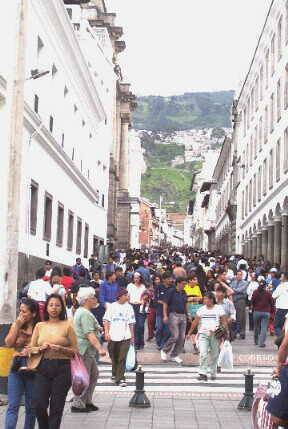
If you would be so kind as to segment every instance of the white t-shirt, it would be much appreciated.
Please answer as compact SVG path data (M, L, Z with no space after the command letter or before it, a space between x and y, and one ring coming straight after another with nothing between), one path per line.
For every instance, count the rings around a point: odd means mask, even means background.
M280 284L275 290L272 295L272 298L276 300L276 309L288 309L288 282L283 282L285 283L280 283Z
M42 279L38 279L36 280L31 282L28 291L28 297L36 301L41 302L45 302L50 294L52 293L52 289L50 283Z
M140 304L141 302L141 298L143 294L146 290L146 288L142 283L140 286L136 286L134 283L130 283L129 285L128 283L127 289L131 304Z
M135 324L135 317L133 308L129 303L121 304L117 303L119 302L115 302L110 304L104 315L103 320L110 323L110 328L109 333L112 341L121 341L131 339L131 333L129 325Z
M250 281L250 282L247 289L248 300L251 301L254 291L258 289L259 285L260 284L256 281Z
M220 317L225 316L225 312L221 305L216 304L211 308L206 308L208 307L203 305L197 312L196 315L200 317L199 333L208 333L212 331L213 332L219 327L220 323Z

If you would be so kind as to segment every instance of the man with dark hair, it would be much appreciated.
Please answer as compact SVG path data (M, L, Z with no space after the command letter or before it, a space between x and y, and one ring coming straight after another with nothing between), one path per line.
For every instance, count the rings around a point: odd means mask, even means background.
M183 362L179 355L182 351L184 346L187 323L187 296L184 290L187 281L185 277L178 277L176 280L176 287L171 287L167 289L163 299L163 322L168 323L168 327L171 335L161 351L161 360L167 361L171 356L173 354L172 360L179 364Z
M107 272L106 275L106 280L100 285L99 294L99 301L102 306L107 310L110 304L117 301L117 298L119 290L120 289L116 281L116 276L114 272Z
M76 259L76 263L72 268L72 274L73 276L76 280L79 279L81 269L83 271L84 269L85 273L85 279L86 277L86 270L82 263L81 258L79 257L77 258Z
M173 275L169 272L165 272L162 277L162 284L161 284L155 288L156 313L156 332L155 336L157 345L160 351L166 343L170 335L170 333L167 322L164 324L163 317L163 307L165 295L168 289L172 287L173 283Z
M248 283L247 281L243 280L243 274L242 269L238 270L235 278L230 284L230 286L233 291L233 302L235 306L236 310L236 320L237 324L240 328L240 338L245 340L246 332L246 303Z
M127 286L122 267L117 267L115 270L116 279L117 285L118 283L119 288L126 288L126 286Z
M43 322L44 319L44 313L45 303L48 297L52 292L52 288L49 282L48 281L44 281L45 274L45 270L44 268L40 268L36 273L36 280L32 281L29 286L27 294L28 297L38 302L39 308L40 317Z
M151 277L150 270L144 266L144 262L145 261L141 260L139 261L139 265L136 271L136 272L140 273L145 284L147 287L151 282Z

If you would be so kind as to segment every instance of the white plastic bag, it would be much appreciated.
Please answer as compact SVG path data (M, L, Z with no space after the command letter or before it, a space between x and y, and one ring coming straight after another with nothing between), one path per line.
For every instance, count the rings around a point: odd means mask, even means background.
M135 369L136 361L136 354L135 349L133 345L130 345L128 353L126 359L126 371L130 372L134 370Z
M218 360L218 366L222 368L223 369L233 369L233 356L232 347L231 343L227 340L222 344Z

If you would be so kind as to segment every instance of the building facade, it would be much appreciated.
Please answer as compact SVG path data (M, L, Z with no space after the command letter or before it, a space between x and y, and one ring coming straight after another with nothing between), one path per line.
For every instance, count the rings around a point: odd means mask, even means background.
M125 196L128 192L128 163L130 112L135 106L135 98L130 91L130 85L123 82L121 71L117 63L117 54L124 49L125 43L119 40L123 30L114 24L115 14L108 13L104 1L96 0L48 0L21 0L10 3L11 20L7 19L10 26L2 25L0 49L7 61L0 63L0 119L2 134L2 149L5 161L1 167L1 214L3 218L0 247L0 276L6 292L6 298L1 295L0 301L9 301L8 273L13 271L12 263L19 266L19 285L34 277L35 270L42 266L46 258L56 264L71 265L77 257L81 257L86 264L91 253L97 254L100 247L106 245L109 223L108 211L113 209L120 233L122 227L130 229L130 203ZM113 205L109 205L111 172L117 166L117 195L113 195L113 202L118 204L117 215ZM7 261L6 254L14 250L14 260Z
M236 108L239 121L237 129L237 143L239 178L239 184L237 190L237 211L236 250L250 257L258 257L262 255L272 262L281 263L282 268L287 269L288 257L287 253L288 235L288 199L287 195L288 183L288 47L288 2L284 0L276 0L272 3L244 84L239 94Z

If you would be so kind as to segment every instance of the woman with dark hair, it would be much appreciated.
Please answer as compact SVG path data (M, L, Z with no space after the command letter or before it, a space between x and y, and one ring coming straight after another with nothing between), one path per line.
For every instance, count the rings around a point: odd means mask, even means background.
M222 307L216 304L216 298L213 292L208 292L204 298L204 304L197 312L194 320L191 325L188 335L189 339L191 336L193 331L198 327L199 339L200 364L198 381L207 381L209 377L206 375L210 372L212 381L216 379L217 364L220 350L219 346L219 342L215 335L215 331L222 325L227 329L227 322L225 312ZM211 362L208 366L208 356L210 350Z
M18 317L11 327L8 334L5 339L5 343L7 347L15 349L14 360L8 378L8 408L6 414L5 429L15 429L17 425L18 415L22 395L25 394L25 418L24 429L33 429L35 425L35 413L32 405L32 401L34 378L33 374L26 372L27 367L28 347L31 340L33 331L35 326L39 321L39 307L37 302L28 298L23 298L20 304L20 311Z
M149 285L148 290L149 295L150 293L150 302L148 314L147 318L148 330L148 341L150 341L153 339L156 326L156 309L157 303L155 298L156 292L156 288L160 285L162 281L161 274L155 273L153 280L153 284Z
M59 429L60 427L67 394L71 386L71 376L70 361L78 351L77 338L70 321L67 320L66 309L62 299L59 295L51 294L48 299L45 306L44 317L45 321L37 324L33 333L30 352L33 356L31 360L36 359L32 366L37 368L34 387L35 395L35 410L38 423L40 429ZM48 415L48 406L50 409Z
M272 314L274 307L274 302L270 292L266 288L266 284L265 280L261 280L257 289L253 293L251 300L251 306L253 311L254 329L254 339L255 345L259 345L261 348L265 347L265 344L270 316Z
M143 282L142 275L138 272L134 272L133 283L130 283L127 287L129 298L130 303L133 307L135 315L136 322L135 329L135 349L139 350L144 348L144 334L145 322L147 315L148 308L146 300L147 296L145 294L147 290Z

